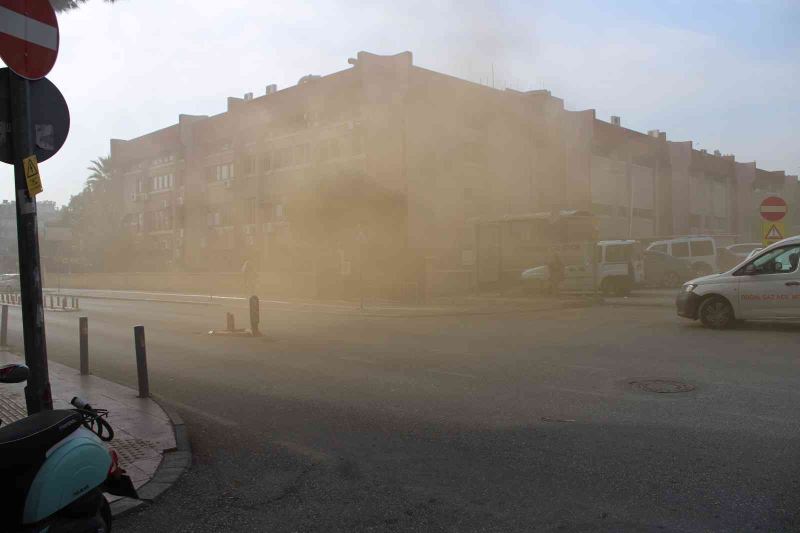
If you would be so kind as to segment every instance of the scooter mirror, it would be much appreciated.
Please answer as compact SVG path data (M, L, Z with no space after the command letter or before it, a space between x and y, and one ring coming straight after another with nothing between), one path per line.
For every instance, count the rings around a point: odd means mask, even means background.
M0 383L19 383L24 382L28 379L29 373L28 367L23 364L13 364L0 367Z

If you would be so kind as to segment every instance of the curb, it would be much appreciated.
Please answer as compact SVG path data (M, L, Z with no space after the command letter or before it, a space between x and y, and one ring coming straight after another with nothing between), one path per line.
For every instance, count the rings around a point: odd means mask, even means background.
M176 449L166 451L163 455L162 460L152 478L137 490L140 499L122 498L111 504L111 511L114 518L120 518L142 507L146 504L151 503L170 487L187 471L191 464L191 447L184 421L177 411L171 407L167 407L151 395L152 400L166 413L172 423L175 436Z
M218 306L223 305L220 303L211 301L209 302L200 302L202 301L193 302L182 300L151 299L139 298L129 298L109 296L90 296L82 295L78 298L93 300L109 300L116 301L137 302L160 303L182 304L191 305Z

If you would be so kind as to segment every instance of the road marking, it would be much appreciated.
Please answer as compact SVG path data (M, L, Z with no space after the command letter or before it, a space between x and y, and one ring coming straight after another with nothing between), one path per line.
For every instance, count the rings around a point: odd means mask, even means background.
M188 405L183 403L171 400L164 400L170 404L181 410L184 410L201 417L205 418L223 426L230 427L238 427L239 423L229 419L212 414L208 412Z

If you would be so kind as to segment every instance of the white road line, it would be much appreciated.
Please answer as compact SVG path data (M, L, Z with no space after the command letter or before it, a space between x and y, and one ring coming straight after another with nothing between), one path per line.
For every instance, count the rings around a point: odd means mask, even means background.
M5 33L13 37L53 50L58 50L58 29L17 12L0 6L0 33Z

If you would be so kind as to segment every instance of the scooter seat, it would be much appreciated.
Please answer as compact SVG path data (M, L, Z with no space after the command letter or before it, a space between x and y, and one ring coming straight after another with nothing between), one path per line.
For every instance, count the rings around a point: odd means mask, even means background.
M73 410L51 410L37 413L7 425L0 426L0 469L28 463L35 457L42 457L48 449L81 426L82 418L80 414Z

